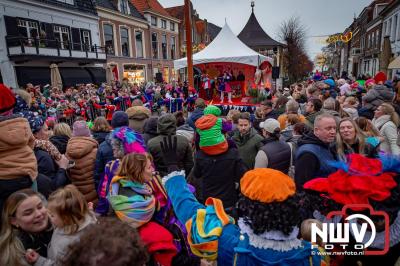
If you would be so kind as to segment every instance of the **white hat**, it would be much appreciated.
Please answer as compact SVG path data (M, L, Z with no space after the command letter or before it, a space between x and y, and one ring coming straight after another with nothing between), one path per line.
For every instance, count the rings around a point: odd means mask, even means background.
M259 126L264 129L268 132L270 133L274 133L277 128L281 129L280 128L280 123L275 119L270 118L262 122L261 122Z

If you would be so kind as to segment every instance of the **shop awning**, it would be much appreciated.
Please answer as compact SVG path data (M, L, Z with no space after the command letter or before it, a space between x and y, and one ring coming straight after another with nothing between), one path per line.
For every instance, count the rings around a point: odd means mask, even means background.
M51 83L50 74L50 68L48 67L34 67L16 66L15 68L16 72L17 80L19 86L24 86L28 83L32 83L34 85L44 85L49 84Z
M93 82L92 78L90 74L85 68L73 67L66 67L62 68L59 68L62 78L64 87L65 86L74 86L78 84L84 84L91 83Z
M397 57L389 64L388 69L400 69L400 56Z
M87 69L91 75L93 80L92 83L94 83L100 85L101 83L106 82L106 71L104 68L94 67L89 67L85 69Z

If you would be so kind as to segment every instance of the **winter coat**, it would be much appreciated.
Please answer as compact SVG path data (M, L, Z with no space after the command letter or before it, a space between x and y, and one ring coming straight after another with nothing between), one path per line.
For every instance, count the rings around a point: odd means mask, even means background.
M98 131L100 132L93 132L92 134L93 138L97 141L99 145L103 142L105 141L105 139L110 132Z
M205 200L209 197L213 197L221 199L225 208L229 208L234 206L238 198L238 193L235 188L235 183L238 183L243 175L247 170L245 165L240 157L238 150L235 148L229 148L225 153L214 155L209 155L200 150L195 153L195 163L193 171L193 177L201 179L202 187L202 199Z
M69 182L68 179L67 174L65 169L59 168L55 161L54 160L48 152L43 150L39 148L35 148L34 151L38 167L38 173L47 176L51 181L53 190L55 190L64 186Z
M81 236L85 230L91 225L96 223L96 219L91 215L87 215L84 222L80 225L77 232L72 234L67 234L62 228L58 228L54 229L54 231L47 249L47 258L40 256L34 265L35 266L45 266L62 265L61 261L68 251L68 246L78 241Z
M286 174L288 174L292 154L290 146L285 142L274 138L268 137L262 141L262 146L256 156L255 161L255 168L270 168L278 170Z
M97 141L90 137L72 137L69 141L67 147L67 152L66 154L69 159L75 162L75 166L70 169L70 175L71 181L80 191L84 195L87 202L93 202L95 205L97 202L97 196L94 179L94 168L96 156L98 145Z
M96 158L94 166L94 177L95 185L96 189L98 189L99 183L103 178L106 164L111 161L115 159L113 153L111 142L111 133L106 136L106 137L104 142L100 144L97 151Z
M143 133L143 129L145 121L151 116L151 111L147 108L143 106L134 106L127 109L126 112L129 118L129 127L137 132L142 133Z
M158 118L156 117L149 117L151 118L147 119L144 125L144 132L142 135L144 141L147 146L149 140L157 136L158 135L157 130L157 124Z
M322 114L322 111L317 111L319 112L316 112L309 114L306 116L306 120L308 121L308 125L312 127L313 127L315 119L317 116Z
M57 136L59 135L55 135L49 138L50 142L52 142L57 148L61 154L65 154L66 153L66 149L68 141L69 141L70 137L63 135Z
M31 181L35 180L38 174L38 169L34 152L32 151L34 137L33 136L28 121L24 118L16 116L0 116L0 180L10 180L27 176L31 177Z
M164 137L171 135L176 135L176 124L175 120L170 119L168 114L167 115L158 119L157 129L160 136L158 136L149 140L147 147L153 158L155 166L157 171L159 171L161 176L168 174L168 166L164 162L161 150L160 142L162 142ZM179 167L189 173L193 166L193 159L192 150L191 146L189 142L185 137L177 135L177 143L178 165Z
M48 224L48 228L40 232L36 233L29 233L20 229L19 229L17 234L18 238L21 242L25 250L30 249L32 249L36 251L40 256L47 257L48 247L52 237L53 233L53 227L49 220Z
M232 139L235 143L238 149L239 154L245 165L246 165L247 169L252 169L254 168L255 158L257 153L259 149L262 145L261 141L263 140L263 137L258 134L254 128L250 128L250 129L249 133L243 136L241 136L240 132L237 130L235 130Z
M188 125L194 129L196 128L195 125L195 123L197 120L198 119L204 115L204 109L200 108L195 108L195 109L188 118L187 121Z
M295 165L295 180L297 189L301 190L306 182L315 178L320 177L325 177L332 173L336 171L336 169L328 164L329 161L337 160L336 150L329 144L323 142L311 132L311 133L305 135L298 140L298 147L296 152Z
M398 136L398 132L395 124L390 120L390 116L388 115L384 115L376 119L375 117L372 121L373 125L378 129L382 137L384 137L384 141L380 143L380 150L386 153L389 153L395 155L399 155L400 153L400 148L398 144L397 143Z
M191 127L186 123L185 124L177 128L176 135L183 136L188 139L189 143L191 143L193 142L194 134L194 129Z
M382 103L386 102L390 102L394 99L394 94L393 90L383 85L375 85L372 89L367 92L368 93L361 98L364 103L363 107L369 110L374 110L382 104Z

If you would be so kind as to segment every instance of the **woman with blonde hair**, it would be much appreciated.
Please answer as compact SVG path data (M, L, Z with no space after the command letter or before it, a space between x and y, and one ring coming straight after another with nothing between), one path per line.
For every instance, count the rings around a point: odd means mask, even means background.
M399 136L398 135L398 128L400 124L400 120L399 116L395 111L394 107L388 103L382 103L375 111L374 118L371 123L378 129L381 135L384 139L381 143L380 148L383 152L395 155L400 155L400 147L398 141Z
M72 137L72 133L71 129L69 125L65 123L59 123L54 126L53 135L49 139L57 148L61 154L65 154L68 141Z
M25 250L30 249L36 250L39 255L47 257L47 247L51 239L53 230L50 224L44 197L30 189L24 189L15 192L9 196L4 206L1 220L0 243L0 265L26 266L30 264L25 259Z
M358 126L353 119L349 118L342 118L338 125L338 130L336 138L336 148L338 156L342 160L346 161L346 155L353 153L356 153L370 157L377 157L377 152L375 148L370 144L366 142L365 137L362 133Z

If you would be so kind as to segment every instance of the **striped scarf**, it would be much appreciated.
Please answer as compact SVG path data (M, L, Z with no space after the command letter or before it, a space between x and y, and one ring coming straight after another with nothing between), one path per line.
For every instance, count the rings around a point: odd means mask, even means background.
M126 177L116 176L111 180L110 190L107 198L117 217L134 228L137 228L151 220L155 211L156 204L156 200L152 193L153 193L152 189L146 184L142 184L125 179ZM131 189L135 194L131 196L127 196L119 194L120 187Z

